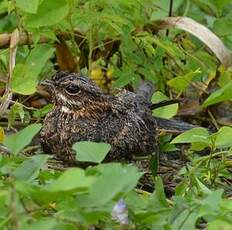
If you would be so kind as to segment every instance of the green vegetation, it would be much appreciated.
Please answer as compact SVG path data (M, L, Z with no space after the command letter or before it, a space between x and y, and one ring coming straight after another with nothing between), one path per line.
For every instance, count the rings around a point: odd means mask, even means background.
M72 230L77 229L149 229L182 230L199 228L213 230L221 229L226 230L232 229L232 130L231 126L232 72L232 59L228 50L232 50L232 3L228 0L173 0L172 10L169 10L170 0L114 0L1 0L0 5L0 94L1 98L0 113L1 118L0 137L0 229L46 229ZM101 163L110 149L109 144L81 142L72 147L79 152L77 160L87 162L94 162L96 166L83 169L77 167L64 169L48 155L43 154L36 140L32 141L41 128L43 118L52 107L45 99L47 94L38 86L40 81L51 76L57 69L73 71L88 75L94 80L107 92L114 93L115 88L120 88L125 86L136 87L142 78L150 80L155 84L157 91L152 98L153 102L165 100L169 98L182 99L183 103L177 115L177 104L155 110L154 115L169 118L178 115L207 128L196 128L174 137L169 135L161 136L160 143L161 150L166 152L173 151L183 144L189 144L182 153L189 159L178 173L179 182L172 197L166 197L162 180L154 171L155 191L151 193L135 188L143 173L134 166L121 163ZM129 219L127 224L113 219L116 203L122 199L126 206L122 211ZM181 18L185 23L178 23L175 18L166 19L167 15L188 17L203 25L203 31L186 18ZM206 32L207 28L219 37L227 48L210 34Z

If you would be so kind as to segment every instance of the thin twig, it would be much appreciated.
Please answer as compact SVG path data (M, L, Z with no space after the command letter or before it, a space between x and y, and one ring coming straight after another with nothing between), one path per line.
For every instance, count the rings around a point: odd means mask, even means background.
M10 39L9 58L9 73L5 88L5 92L2 98L2 102L0 106L0 117L4 114L10 104L10 103L12 99L12 93L10 87L10 82L12 78L13 74L13 70L15 66L17 47L18 44L20 39L19 36L19 32L17 28L11 35Z
M219 124L218 126L217 122L212 113L210 110L207 110L208 113L210 117L213 124L218 131L219 129Z
M172 17L173 4L173 0L170 0L169 4L169 8L168 17ZM169 29L167 29L166 31L166 35L168 38L169 33Z

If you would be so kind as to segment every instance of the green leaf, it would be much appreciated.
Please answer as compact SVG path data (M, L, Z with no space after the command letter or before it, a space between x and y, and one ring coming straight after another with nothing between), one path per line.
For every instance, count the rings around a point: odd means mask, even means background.
M0 24L0 33L12 32L19 26L19 22L17 14L13 12L10 13L6 16L1 17ZM7 10L5 11L1 11L1 8L0 11L1 15L3 12L3 14L7 12ZM3 1L0 1L0 5L1 3ZM4 63L1 63L1 67L2 65ZM5 2L7 2L6 0ZM8 2L7 4L9 4Z
M180 213L174 222L172 226L173 226L173 230L185 230L187 229L192 230L190 229L194 230L195 228L196 223L199 216L198 212L196 211L186 210L182 210L184 211Z
M193 204L190 203L190 199L187 203L186 197L185 199L184 196L176 196L172 199L174 200L174 205L172 209L171 214L169 217L169 223L170 221L172 228L170 229L176 230L195 229L195 225L197 220L199 216L198 211Z
M16 119L16 117L18 114L21 120L22 122L25 116L25 113L23 107L23 105L21 103L15 102L14 105L13 104L10 108L10 110L8 114L8 124L10 127L13 126L14 123Z
M164 10L159 10L162 9L168 9L170 4L170 1L168 0L161 0L163 1L158 0L154 0L153 3L154 4L156 5L156 10L152 13L151 18L152 22L154 20L160 20L161 17L167 17L167 12ZM183 0L175 0L177 1L173 1L172 11L175 12L180 6L183 2Z
M145 209L146 208L149 201L149 200L142 196L134 190L130 191L127 195L126 193L125 200L125 201L129 208L130 207L136 214L136 212L140 212L140 211Z
M173 144L180 143L202 143L209 144L209 136L208 132L206 128L202 128L200 127L198 128L194 128L183 133L179 135L175 138L173 139L171 143Z
M31 52L27 58L25 63L23 64L20 63L15 66L13 74L13 77L11 81L11 87L14 92L25 95L29 95L35 92L36 91L36 87L38 83L38 76L41 72L43 68L48 60L52 55L53 54L55 49L53 47L52 49L50 45L36 45L36 46Z
M232 32L230 28L231 28L232 24L231 18L226 18L222 17L224 18L220 18L216 20L215 21L213 27L214 32L218 34L220 36L227 36L232 34Z
M230 127L222 127L217 133L215 144L216 147L231 147L232 145L231 136L232 138L232 128Z
M179 48L176 44L171 41L167 39L154 37L153 38L154 43L162 49L167 53L172 56L176 58L184 58L184 54L180 48L179 50Z
M44 0L39 6L38 10L36 14L29 14L26 20L26 24L28 27L37 28L43 26L49 26L54 25L58 23L66 17L69 11L69 7L67 1L65 0L58 0L52 1Z
M220 87L221 88L225 86L231 82L232 78L232 70L230 67L229 69L223 70L221 72L218 82L218 84Z
M134 80L134 76L135 76L134 72L130 69L129 68L125 68L122 70L117 70L116 72L116 76L118 76L117 80L113 83L114 88L115 87L119 87L119 88L124 86L128 84Z
M34 48L30 53L26 60L25 65L32 69L33 74L38 75L41 71L43 67L44 67L46 63L53 54L55 50L52 45L46 44L37 44Z
M106 156L109 152L111 148L110 144L104 143L98 143L94 142L82 141L83 142L78 142L73 145L73 148L76 152L76 158L78 161L85 162L90 162L99 163L103 161Z
M223 190L224 189L218 189L220 190L213 191L205 197L200 201L202 205L199 211L201 216L216 215L214 214L220 211L220 204L222 200Z
M28 223L25 223L21 228L21 229L28 230L34 230L39 229L48 230L52 230L57 229L57 227L61 224L54 218L44 218L40 219L36 219L32 222Z
M13 77L11 81L11 86L13 91L20 94L27 95L33 94L36 90L37 83L38 83L37 79L32 73L29 67L24 64L17 64L14 69L13 76Z
M38 177L41 167L43 167L49 157L48 155L36 155L31 157L27 160L26 160L22 163L14 170L13 174L14 176L17 180L30 181Z
M121 193L123 193L131 191L136 185L138 181L142 174L135 166L129 165L122 166L121 164L117 163L111 163L107 164L103 164L95 167L93 168L98 170L101 174L95 181L93 185L91 186L90 191L90 195L92 203L92 205L102 205L106 203L112 199L117 195Z
M49 104L45 105L45 106L41 108L36 110L36 111L33 112L33 117L37 118L41 118L43 117L49 112L53 109L53 104Z
M41 124L34 124L27 126L27 127L15 134L8 136L4 139L3 143L13 154L17 154L25 147L29 144L34 136L38 133L42 126Z
M39 0L16 0L16 6L20 8L22 10L28 13L30 13L34 14L38 11L37 10L39 4Z
M175 196L180 196L184 195L187 189L189 189L189 184L184 180L185 181L181 181L175 188Z
M152 114L157 117L159 117L169 119L176 115L178 110L178 103L175 104L166 106L160 107L162 108L158 108L154 110L153 110ZM155 92L152 96L152 100L151 98L152 103L156 103L160 102L164 100L169 100L169 98L161 92L157 91L159 92Z
M215 7L219 10L221 10L226 6L231 3L231 0L210 0L211 3L215 5Z
M56 192L76 190L82 191L88 189L93 182L94 181L94 177L90 176L86 176L84 170L79 168L71 168L67 170L59 177L59 178L45 188L48 191Z
M212 191L203 183L200 181L202 180L200 180L195 176L194 175L194 179L196 183L196 185L201 192L206 195L211 194Z
M149 207L155 210L158 209L164 208L168 208L169 206L165 196L164 188L162 180L160 177L156 177L155 180L155 191L150 198Z
M151 158L149 163L151 172L153 177L157 176L159 164L159 156L157 154L153 154L151 157Z
M191 71L188 73L182 76L179 76L172 79L167 82L168 85L178 90L178 91L182 91L186 89L190 84L193 78L202 72L198 69L194 71Z
M209 222L207 225L207 230L220 230L218 229L227 230L231 230L232 228L232 221L231 221L227 219L222 217L218 217L218 218L214 220Z
M210 105L218 103L223 101L232 99L232 82L229 83L220 89L211 94L204 102L202 106L205 107L206 107Z

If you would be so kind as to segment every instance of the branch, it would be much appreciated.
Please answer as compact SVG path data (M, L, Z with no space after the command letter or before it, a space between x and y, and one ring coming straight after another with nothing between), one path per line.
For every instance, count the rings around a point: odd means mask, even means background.
M11 34L7 33L3 34L0 34L0 49L8 48L10 45ZM19 45L29 45L33 43L32 36L31 34L23 33L22 32L19 36ZM39 43L46 43L50 40L49 39L45 37L41 37L39 41Z
M9 105L12 98L12 93L10 87L10 82L13 75L13 70L15 66L16 58L17 47L20 39L19 36L19 32L17 28L11 35L10 37L9 58L9 73L6 85L4 94L1 100L0 109L0 117L4 114Z
M33 41L33 37L32 33L29 33L21 32L19 36L19 41L18 45L30 45L34 43ZM11 35L10 33L6 33L4 34L0 34L0 49L2 49L9 48L10 44ZM72 37L72 33L60 32L58 34L57 32L57 37L61 37L66 40L70 40ZM41 36L38 42L39 43L46 43L50 41L51 41L51 39L45 36ZM76 30L74 31L73 32L74 36L78 38L81 38L81 40L85 37L80 31Z

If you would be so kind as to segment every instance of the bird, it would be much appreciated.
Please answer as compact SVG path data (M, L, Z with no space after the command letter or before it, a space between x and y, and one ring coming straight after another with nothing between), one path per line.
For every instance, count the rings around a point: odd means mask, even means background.
M111 149L104 161L124 160L129 161L135 156L148 155L158 151L157 142L157 128L161 125L170 127L170 121L162 119L156 118L152 115L152 109L158 106L151 103L150 101L154 88L152 83L147 81L142 81L137 91L133 92L125 90L121 90L115 95L110 95L106 94L89 78L76 73L71 73L64 71L55 73L50 80L43 81L42 85L46 86L50 92L54 107L45 117L40 135L42 148L45 153L55 154L55 158L69 165L77 163L75 152L72 147L74 143L81 141L103 142L111 145ZM184 129L189 129L194 126L184 124ZM179 123L172 122L174 125Z

